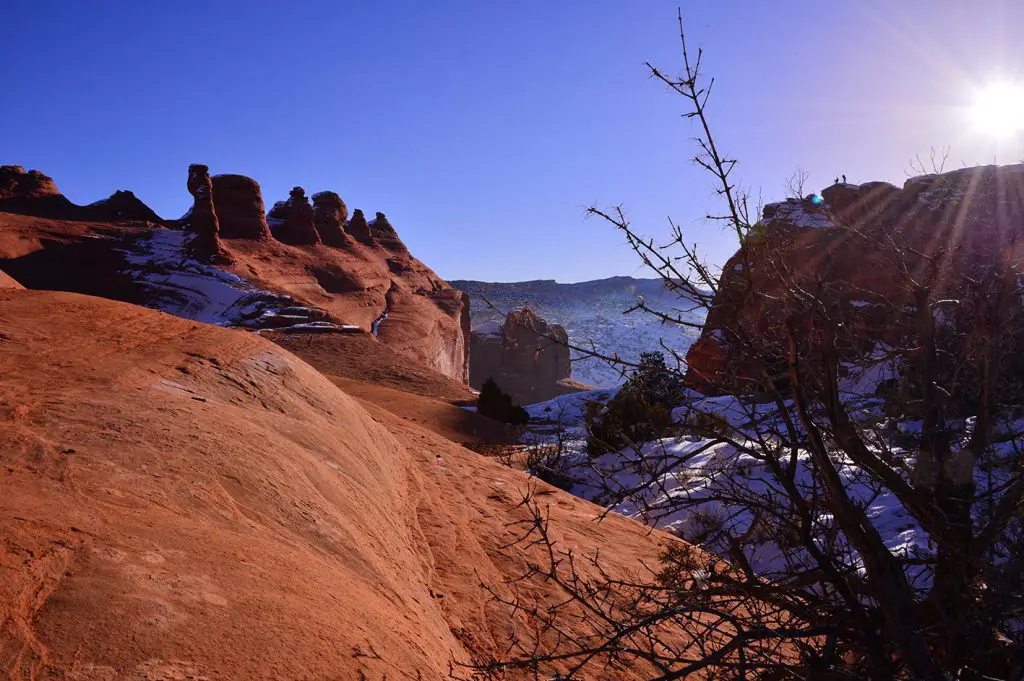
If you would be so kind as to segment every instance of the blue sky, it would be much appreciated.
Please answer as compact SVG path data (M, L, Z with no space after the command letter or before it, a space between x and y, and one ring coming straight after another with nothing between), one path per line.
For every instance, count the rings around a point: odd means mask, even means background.
M736 247L727 234L699 220L714 205L709 180L688 162L693 131L680 115L684 103L646 76L645 59L674 71L679 65L675 2L656 0L459 0L364 2L334 0L179 2L13 0L5 5L0 35L0 161L44 170L74 202L92 202L120 188L131 189L163 216L178 217L192 201L184 186L188 163L207 163L213 172L245 173L261 183L266 204L285 198L290 187L337 191L351 208L386 212L413 253L446 278L579 280L642 272L620 236L599 221L583 219L586 206L623 204L638 230L656 237L666 235L668 216L684 226L712 260L722 262ZM971 129L966 112L976 87L989 80L1024 78L1019 36L1024 6L1015 0L930 0L823 2L683 1L690 42L706 48L706 69L718 79L711 114L721 144L741 161L737 177L768 201L783 196L783 181L799 166L811 173L809 188L819 189L843 172L853 181L883 179L902 184L913 156L934 146L951 145L951 165L1019 161L1024 151L1018 138L995 142Z

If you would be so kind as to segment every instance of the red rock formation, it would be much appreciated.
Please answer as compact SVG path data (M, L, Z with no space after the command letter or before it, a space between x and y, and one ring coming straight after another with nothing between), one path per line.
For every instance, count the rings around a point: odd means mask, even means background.
M1 165L0 170L0 202L6 202L16 200L31 200L62 196L51 178L36 170L26 172L23 167L15 165Z
M8 165L0 167L0 211L45 217L72 220L133 221L161 223L160 217L130 191L117 191L107 198L84 206L74 204L62 195L51 178L36 170L25 171L21 166Z
M4 418L0 418L0 654L6 679L204 679L262 681L286 679L451 679L451 669L506 652L511 635L529 636L536 623L528 609L501 608L492 594L510 598L523 589L539 607L563 613L554 623L569 637L592 633L577 612L563 610L568 593L528 567L546 560L542 547L516 541L518 525L530 517L520 502L526 493L545 495L551 537L575 550L582 580L627 579L679 541L614 513L596 523L600 508L463 448L370 402L349 396L307 363L258 336L190 322L135 306L61 292L3 291L0 295L0 380ZM614 678L654 676L654 669L637 667ZM578 678L589 681L611 677L599 669ZM247 248L272 248L274 243L243 241Z
M876 342L898 344L908 331L908 310L914 305L912 291L897 261L908 267L908 273L937 296L952 295L960 283L993 266L1004 254L1018 260L1024 256L1024 166L978 167L909 179L901 190L886 183L873 182L857 186L840 183L824 190L821 206L804 199L766 206L763 218L737 253L725 264L717 295L701 336L688 352L688 383L705 392L758 390L753 379L761 374L762 363L752 363L737 335L754 334L780 367L764 366L770 375L781 368L786 351L785 321L805 309L784 291L794 285L815 293L841 322L844 336L836 340L848 354L869 352Z
M295 187L291 190L288 201L276 203L268 214L272 227L273 236L283 243L294 245L310 245L320 243L320 237L315 226L315 212L307 197L303 188Z
M314 209L314 224L321 239L325 244L337 247L345 247L351 243L343 228L348 216L348 211L347 207L338 194L330 191L315 193L312 198Z
M212 177L213 203L219 221L220 237L228 239L269 239L271 235L264 212L264 206L260 186L256 181L246 176L234 174L221 174Z
M544 401L559 395L587 388L579 384L570 384L571 366L567 332L559 325L550 325L530 308L508 313L503 325L471 332L470 384L478 390L489 377L518 404L529 404Z
M107 198L81 207L82 219L140 221L156 223L162 222L161 218L132 192L127 190L118 190Z
M374 241L386 249L401 252L408 252L405 245L398 236L397 232L382 212L377 212L375 220L369 223L369 231L371 236Z
M375 339L410 360L468 384L468 299L406 251L385 250L371 238L366 220L358 210L346 228L364 237L361 243L343 233L345 248L294 247L273 239L251 238L261 232L260 197L258 184L241 176L210 176L206 166L190 167L189 187L195 205L178 224L187 232L193 254L216 263L256 287L294 298L295 305L326 311L329 321L359 327L368 334L374 321L388 313ZM139 267L126 268L126 254L139 257L131 246L149 244L153 225L114 218L76 222L74 217L57 219L7 213L0 206L0 267L29 288L69 290L141 304L152 304L152 287L134 279ZM231 240L222 239L226 219L241 225L246 217L249 230L238 231ZM321 212L321 218L342 220L341 200L320 203L333 209ZM159 267L188 266L189 259L169 257ZM106 202L108 206L129 206L128 195L116 194L117 200ZM25 182L22 170L6 169L7 178L16 177L18 186ZM18 192L55 195L38 182L36 190ZM8 178L4 185L10 191L16 182ZM317 226L310 222L309 228L315 236ZM316 212L305 202L315 220Z
M194 200L192 208L183 220L186 231L191 233L187 246L193 254L200 258L206 259L218 256L222 251L219 238L219 223L213 200L213 188L208 166L200 164L190 164L188 174L187 187Z
M344 225L345 232L361 243L366 244L372 244L373 240L368 223L362 210L357 208L354 212L350 221Z

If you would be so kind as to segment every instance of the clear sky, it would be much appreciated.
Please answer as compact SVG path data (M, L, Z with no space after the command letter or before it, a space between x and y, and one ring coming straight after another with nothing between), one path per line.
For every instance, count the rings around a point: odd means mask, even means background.
M623 203L638 229L653 236L665 235L668 215L687 228L713 259L722 262L736 246L724 233L699 221L711 206L711 184L690 163L690 123L680 118L683 102L646 76L645 59L674 71L680 65L674 3L657 0L464 0L146 1L7 0L0 18L0 162L41 169L75 202L88 203L121 188L131 189L164 217L179 217L192 202L185 188L187 164L202 161L215 173L245 173L261 183L266 204L285 198L290 187L337 191L351 208L386 212L413 253L445 277L504 281L539 278L573 281L641 272L620 236L603 223L584 219L585 207ZM977 88L991 79L1024 79L1021 0L683 1L690 42L706 48L706 69L718 79L711 112L721 145L741 160L738 176L768 201L782 196L784 179L800 166L811 173L809 188L819 189L844 172L852 182L882 179L902 184L915 154L950 144L952 165L1020 161L1024 148L1019 138L991 139L972 129L966 112Z

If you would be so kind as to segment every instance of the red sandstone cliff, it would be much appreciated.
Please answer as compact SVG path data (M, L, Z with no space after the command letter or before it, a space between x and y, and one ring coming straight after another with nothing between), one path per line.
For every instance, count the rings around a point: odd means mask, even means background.
M870 352L877 342L897 344L909 325L907 310L914 306L914 286L930 290L933 296L953 295L960 283L994 266L1002 257L1018 261L1024 254L1024 165L977 167L909 179L901 189L879 181L860 185L838 184L823 191L824 203L793 199L765 207L763 218L723 269L718 293L699 339L688 351L688 384L706 392L757 391L761 369L772 375L772 353L781 365L787 353L785 324L807 306L791 293L796 290L817 300L840 323L837 344L849 356ZM743 348L742 335L755 334L768 354L767 362L755 362Z

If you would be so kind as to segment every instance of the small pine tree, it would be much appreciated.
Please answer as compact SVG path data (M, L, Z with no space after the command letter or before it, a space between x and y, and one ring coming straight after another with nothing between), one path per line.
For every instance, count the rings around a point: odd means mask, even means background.
M522 425L528 422L529 414L521 406L514 404L511 396L504 392L491 377L484 382L481 388L477 403L477 412L482 415L506 423L514 425Z
M613 398L605 405L594 403L589 405L585 417L588 433L588 451L595 456L620 449L628 444L648 441L671 434L675 425L671 410L683 402L685 387L678 373L668 369L664 355L659 351L641 353L640 363Z

